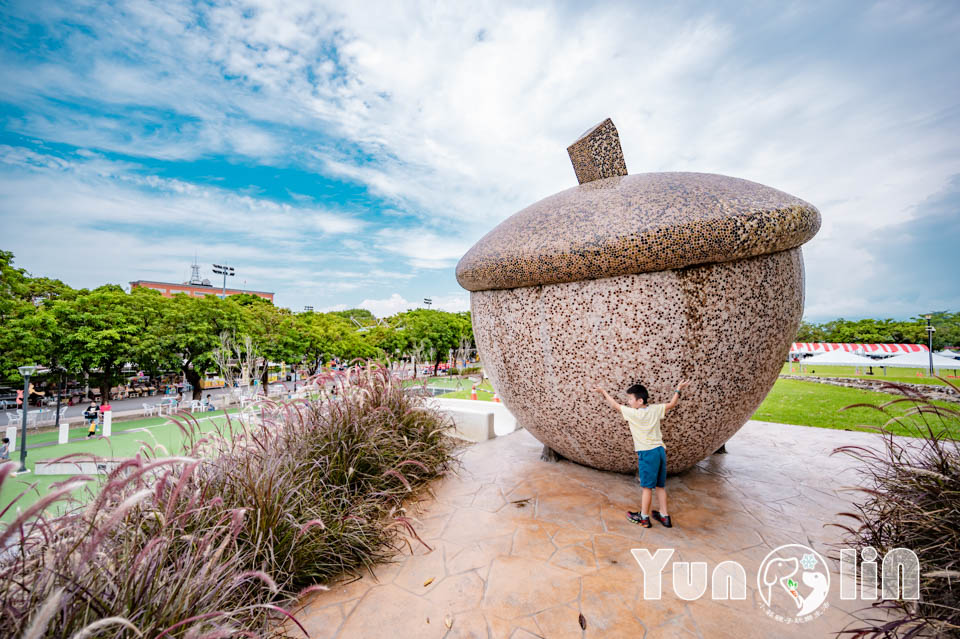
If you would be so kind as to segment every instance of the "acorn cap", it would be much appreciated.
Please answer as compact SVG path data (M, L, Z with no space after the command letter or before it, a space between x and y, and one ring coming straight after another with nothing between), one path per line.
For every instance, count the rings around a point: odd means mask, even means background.
M581 137L568 149L578 178L590 180L546 198L514 214L485 235L462 257L455 271L460 286L471 291L513 288L602 278L735 260L791 249L811 240L820 227L820 213L811 204L778 190L750 181L715 174L693 173L655 173L627 175L616 130L608 119Z

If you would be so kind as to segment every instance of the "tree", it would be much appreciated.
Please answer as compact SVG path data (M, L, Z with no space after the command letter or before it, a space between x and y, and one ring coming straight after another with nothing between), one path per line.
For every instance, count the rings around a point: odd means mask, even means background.
M472 328L469 321L469 314L453 313L429 309L415 309L395 316L395 324L403 332L408 350L416 350L420 353L427 352L433 353L431 359L434 364L435 375L440 363L451 350L458 348L461 337L472 336Z
M363 326L375 324L377 320L370 310L354 308L342 311L333 311L328 314L337 316L348 321L355 326L352 321L353 320Z
M303 359L306 348L306 341L298 328L294 314L288 309L275 307L271 304L252 304L245 309L244 318L244 332L253 338L253 343L266 361L262 372L261 381L265 393L269 377L269 362L284 362L297 364Z
M130 294L132 301L140 307L136 317L137 336L131 352L131 362L153 379L159 376L162 371L181 368L175 353L169 349L169 344L164 335L164 314L167 308L167 301L158 290L139 287L133 289Z
M62 352L60 359L67 370L76 371L98 375L102 401L109 400L109 390L120 377L124 364L133 359L134 347L138 338L140 305L121 289L115 286L104 286L89 292L82 292L73 299L55 300L50 308L59 326Z
M192 398L198 400L202 397L201 382L208 371L217 367L212 351L220 345L219 335L224 332L237 332L243 323L244 308L229 299L224 300L212 295L199 298L178 294L165 301L158 328L161 342L166 350L173 358L173 367L181 370L193 388Z
M0 250L0 377L8 379L20 379L17 367L26 364L37 364L53 369L60 369L59 327L49 308L52 302L59 299L72 299L78 293L60 281L47 278L33 278L24 269L13 267L13 253Z
M360 333L361 338L382 357L386 360L392 360L398 356L398 350L401 354L405 346L404 337L402 333L391 326L387 325L377 325L369 328Z
M333 313L322 313L306 312L295 316L295 326L303 341L303 354L310 367L311 374L315 374L326 360L333 356L339 355L340 349L336 345L354 330L349 321Z

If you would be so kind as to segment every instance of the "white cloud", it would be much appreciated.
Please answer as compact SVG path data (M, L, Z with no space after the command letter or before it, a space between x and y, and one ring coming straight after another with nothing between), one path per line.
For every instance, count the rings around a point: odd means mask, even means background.
M422 300L410 301L399 294L395 293L388 298L382 299L364 299L355 307L369 310L377 317L386 317L412 309L421 308L426 308ZM443 296L435 296L431 298L433 303L430 308L452 312L466 311L470 309L468 294L452 294ZM326 310L346 310L347 306L341 305L326 307Z
M874 258L849 238L891 227L917 215L916 207L960 171L956 129L957 69L940 63L955 56L956 13L939 5L879 3L869 9L801 6L691 12L679 6L478 3L469 7L431 3L238 2L223 6L126 1L120 13L111 5L92 5L87 12L44 5L42 17L56 34L77 23L68 40L72 62L10 61L0 73L0 98L22 106L27 115L9 122L12 132L139 156L184 160L226 153L355 180L390 202L397 224L365 236L360 221L339 212L286 205L159 178L137 185L135 176L99 163L113 189L85 177L81 184L32 181L28 185L61 195L15 193L18 203L116 222L128 221L134 205L209 240L214 230L228 229L296 260L307 252L296 235L304 229L341 237L351 260L379 264L383 255L400 257L411 267L445 276L473 242L506 216L546 195L576 184L564 148L587 127L610 115L619 128L629 171L688 170L719 172L770 184L819 205L824 221L820 235L808 246L808 309L847 309L868 314L882 301L860 300L853 292L866 281L858 269ZM115 105L117 117L55 106L67 102ZM11 161L69 172L54 159L24 156ZM182 118L172 124L156 114L168 109ZM141 185L158 190L156 199L139 192ZM792 36L778 41L771 35L777 27Z

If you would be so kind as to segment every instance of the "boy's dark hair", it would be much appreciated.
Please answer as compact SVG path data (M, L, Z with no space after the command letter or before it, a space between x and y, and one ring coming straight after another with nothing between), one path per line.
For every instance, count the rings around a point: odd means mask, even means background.
M633 385L627 389L627 394L631 395L641 400L644 404L648 404L649 395L648 391L643 385L638 383Z
M10 439L7 437L3 437L2 442L3 443L5 444L10 443Z

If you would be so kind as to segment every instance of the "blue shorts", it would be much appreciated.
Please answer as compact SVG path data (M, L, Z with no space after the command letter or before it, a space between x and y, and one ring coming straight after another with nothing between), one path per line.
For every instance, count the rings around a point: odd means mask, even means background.
M640 479L641 486L645 488L665 487L666 471L666 454L664 446L659 446L653 449L642 451L636 451L638 456L638 472Z

